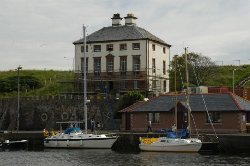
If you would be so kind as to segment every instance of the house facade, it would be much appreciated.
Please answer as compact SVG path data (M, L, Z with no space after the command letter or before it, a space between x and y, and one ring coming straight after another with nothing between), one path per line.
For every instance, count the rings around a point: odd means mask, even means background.
M242 98L231 93L222 93L218 94L190 94L190 104L192 116L190 123L192 133L197 131L203 133L214 133L213 127L217 133L240 133L249 131L250 121L250 102ZM121 131L138 131L145 132L147 129L147 121L151 119L153 131L157 131L161 129L170 129L176 123L175 118L175 108L177 108L177 129L187 128L188 124L188 114L187 110L186 97L183 93L179 95L162 95L154 98L146 102L139 102L120 111L122 115Z
M87 87L88 94L93 94L113 91L119 93L123 93L136 90L146 94L146 96L169 92L169 75L168 73L170 57L170 45L164 41L142 28L136 25L136 17L132 14L128 14L125 18L125 24L122 26L122 19L119 14L114 14L112 18L112 26L105 27L91 34L86 37L86 55ZM76 80L78 83L78 88L80 92L82 85L81 85L83 74L84 62L83 53L85 48L84 47L83 39L74 42L75 48L75 66Z

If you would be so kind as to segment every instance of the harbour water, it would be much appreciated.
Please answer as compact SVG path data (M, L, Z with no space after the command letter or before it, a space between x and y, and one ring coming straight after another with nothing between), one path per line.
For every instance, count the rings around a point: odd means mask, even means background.
M0 152L0 165L7 166L48 166L90 166L95 165L102 166L127 166L125 165L134 166L150 166L173 165L237 165L249 165L250 158L250 154L230 155L203 155L196 153L175 153L145 152L141 152L136 154L128 153L124 154L120 153L107 149L108 150L84 149L75 149L71 150L63 149L45 149L41 151L4 151Z

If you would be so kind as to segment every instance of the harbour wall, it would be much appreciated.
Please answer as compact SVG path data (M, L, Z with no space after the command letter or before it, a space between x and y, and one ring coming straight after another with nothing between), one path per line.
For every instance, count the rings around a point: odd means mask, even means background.
M217 153L226 154L231 154L250 153L250 134L224 134L222 135L218 135L218 144L215 144L208 141L210 141L214 139L214 135L203 135L204 140L202 141L206 143L203 145L201 153L205 152L205 154L209 153L210 154L219 154ZM154 137L165 136L165 134L153 133L118 133L116 134L120 136L119 137L112 147L112 151L113 150L120 153L138 153L140 152L139 145L139 138L142 137ZM30 150L42 150L44 149L43 142L44 137L42 132L22 132L24 131L17 133L0 133L0 140L4 141L4 140L8 139L9 140L20 140L25 139L29 141L28 148Z
M52 130L53 129L60 129L56 122L61 121L83 121L84 117L83 104L83 100L82 96L66 96L41 96L22 98L20 100L20 107L19 111L20 115L19 123L20 125L19 130L43 130L44 128ZM117 102L113 99L93 99L87 104L88 110L88 122L89 124L92 117L95 121L100 123L102 129L119 129L119 120L117 124L113 117L113 113L117 106ZM17 98L11 98L7 99L0 99L0 130L12 131L16 130L17 122L17 117L18 113L17 108Z

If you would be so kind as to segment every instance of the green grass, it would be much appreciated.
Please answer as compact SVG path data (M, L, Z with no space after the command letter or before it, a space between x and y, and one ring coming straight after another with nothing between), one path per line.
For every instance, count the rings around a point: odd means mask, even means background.
M42 85L42 87L38 89L21 91L20 94L22 96L38 96L53 95L57 95L63 92L68 92L73 90L73 84L65 83L60 83L66 80L71 80L75 77L73 72L65 71L44 70L21 70L20 72L20 76L33 76L37 78L38 78ZM15 76L17 75L17 71L13 70L14 71L4 71L0 72L0 79L3 79L8 77ZM6 97L13 97L17 96L17 92L13 92L9 93L1 93L0 96L1 98Z
M244 65L242 66L219 66L217 67L215 76L207 79L207 85L210 86L227 86L232 87L233 81L233 70L236 69L234 73L235 77L235 85L237 85L241 80L250 75L250 65ZM244 86L248 87L250 86L250 82L249 82Z
M20 76L33 76L39 79L42 85L42 87L38 89L33 90L21 91L20 94L22 96L38 96L55 95L59 95L60 93L67 92L72 92L73 90L73 84L67 83L62 83L63 81L72 80L73 80L74 76L74 72L65 71L43 70L21 70L20 72ZM207 78L207 81L206 86L227 86L232 87L232 83L233 69L236 69L235 74L235 85L241 81L244 78L249 75L250 75L250 65L244 65L239 67L235 66L218 66L216 69L216 73L214 77L211 77ZM3 79L8 77L15 76L17 75L17 71L13 70L14 71L4 71L0 72L0 79ZM0 98L11 97L15 97L17 96L17 92L12 92L10 93L0 93ZM250 87L250 81L244 86L246 87Z

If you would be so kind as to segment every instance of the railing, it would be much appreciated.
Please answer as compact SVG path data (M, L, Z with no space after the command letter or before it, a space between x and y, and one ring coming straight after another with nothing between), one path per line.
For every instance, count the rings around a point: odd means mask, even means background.
M249 80L250 82L250 75L249 75L246 77L241 81L240 81L236 87L243 87Z

